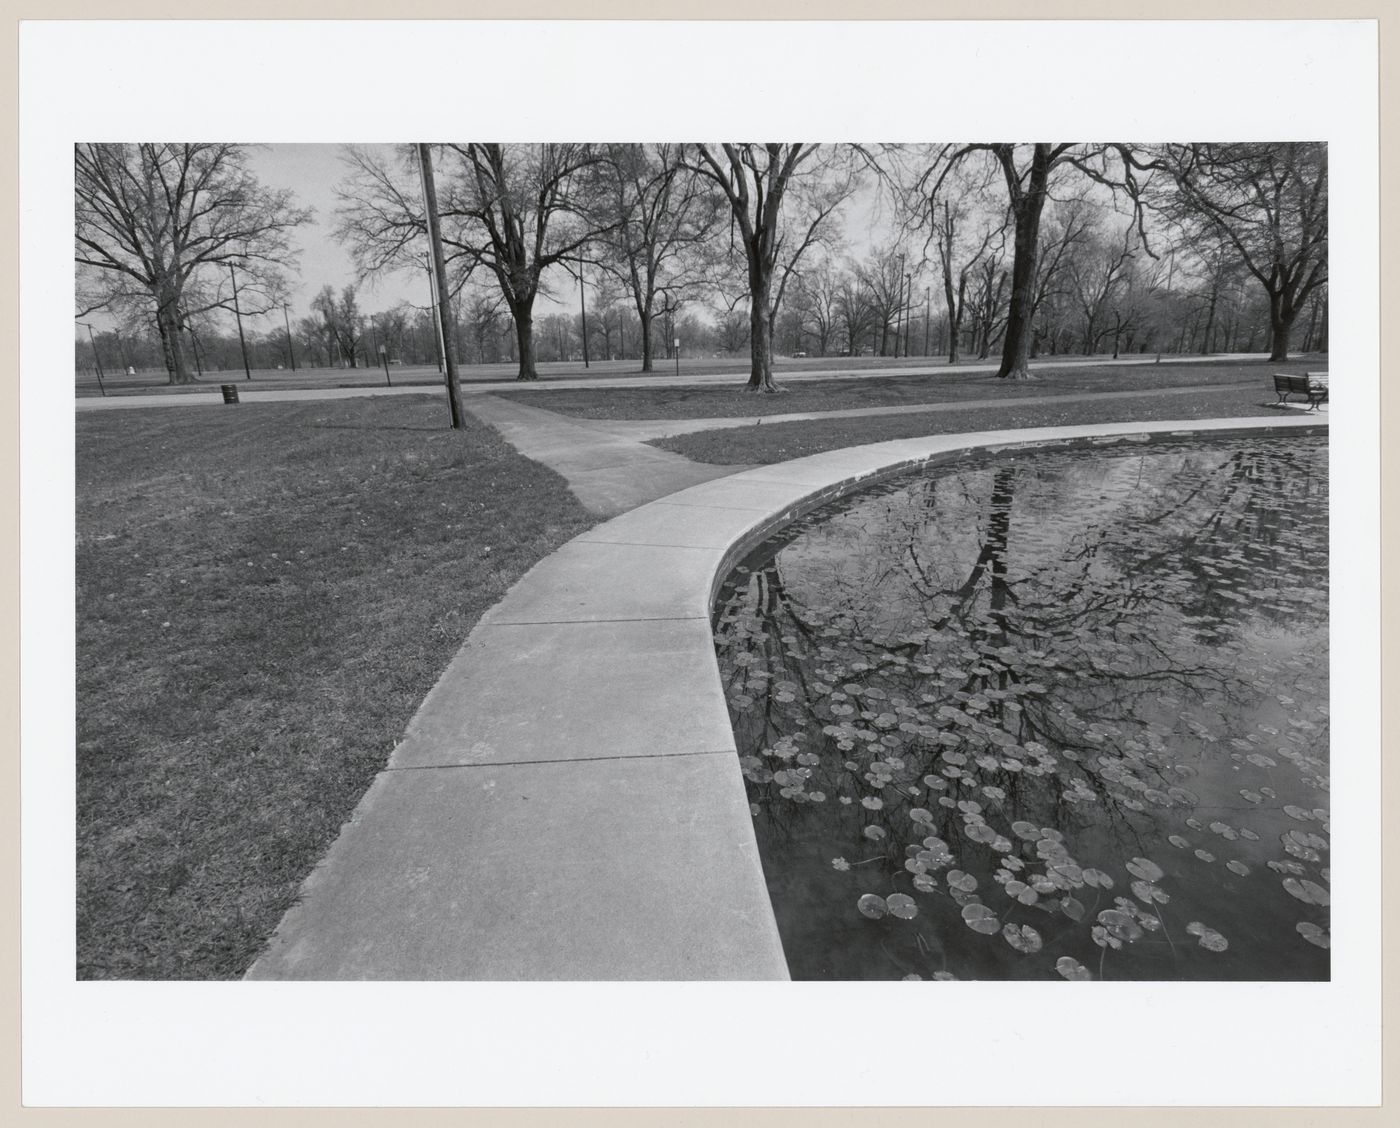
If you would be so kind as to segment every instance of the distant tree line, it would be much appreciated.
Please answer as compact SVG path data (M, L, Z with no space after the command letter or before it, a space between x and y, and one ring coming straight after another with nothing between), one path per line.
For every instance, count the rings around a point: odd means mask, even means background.
M645 372L672 358L678 337L683 355L747 355L752 389L771 391L774 355L996 358L1001 376L1020 379L1035 356L1268 351L1273 360L1328 347L1327 150L1321 143L841 145L784 144L452 144L433 146L450 283L446 319L456 355L467 363L513 362L521 379L534 379L539 363L588 358L636 361ZM288 297L297 262L290 233L310 217L289 195L257 184L238 145L81 145L76 148L78 313L107 312L122 328L96 334L98 353L166 370L174 383L242 364L231 316L236 301L257 366L438 364L437 295L430 290L421 182L409 149L346 147L335 229L365 282L399 271L422 277L426 302L368 313L359 284L321 287L305 316L291 317ZM871 215L880 217L878 245L870 244Z

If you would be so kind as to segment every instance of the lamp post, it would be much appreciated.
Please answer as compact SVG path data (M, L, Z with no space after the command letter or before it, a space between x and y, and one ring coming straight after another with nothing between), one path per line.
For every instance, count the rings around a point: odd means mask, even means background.
M680 337L673 338L673 344L675 356L675 366L676 376L679 377L679 365Z
M103 381L103 374L99 355L95 343L95 339L91 325L87 323L79 322L88 329L90 341L95 363L101 395L105 398L105 385Z
M386 385L392 387L392 383L389 368L389 360L386 347L382 342L378 347L378 352L382 361L386 378Z

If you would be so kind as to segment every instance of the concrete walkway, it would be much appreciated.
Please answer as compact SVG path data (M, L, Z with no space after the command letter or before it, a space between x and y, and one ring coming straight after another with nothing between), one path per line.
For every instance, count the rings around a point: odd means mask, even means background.
M730 566L772 530L826 500L896 471L973 448L1051 442L1110 442L1149 434L1326 428L1316 416L1278 414L1267 418L1095 425L905 439L821 454L694 485L595 527L537 565L484 617L419 710L404 737L248 975L252 979L499 980L784 979L787 972L761 868L709 629L712 594Z
M587 510L610 517L695 484L726 476L747 467L704 464L645 444L642 436L631 436L592 420L577 419L489 395L476 395L466 404L470 413L497 429L519 452L559 472Z

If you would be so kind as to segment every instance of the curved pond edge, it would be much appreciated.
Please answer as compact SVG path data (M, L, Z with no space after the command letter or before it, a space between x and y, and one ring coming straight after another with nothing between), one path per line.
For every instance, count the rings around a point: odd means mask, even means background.
M789 977L761 866L709 626L714 595L734 565L772 532L819 506L884 479L972 451L1120 444L1208 434L1327 433L1325 420L1283 417L1106 424L931 436L847 448L749 470L680 491L593 528L536 565L482 619L417 712L400 743L246 977L309 980L781 980Z

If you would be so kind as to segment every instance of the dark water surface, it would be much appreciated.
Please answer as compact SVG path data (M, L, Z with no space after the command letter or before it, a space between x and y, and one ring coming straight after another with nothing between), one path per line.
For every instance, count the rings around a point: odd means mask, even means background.
M761 547L728 578L715 608L718 652L771 896L794 979L1325 979L1329 976L1329 839L1327 459L1325 439L1289 437L1190 441L968 457L887 484L811 515Z

